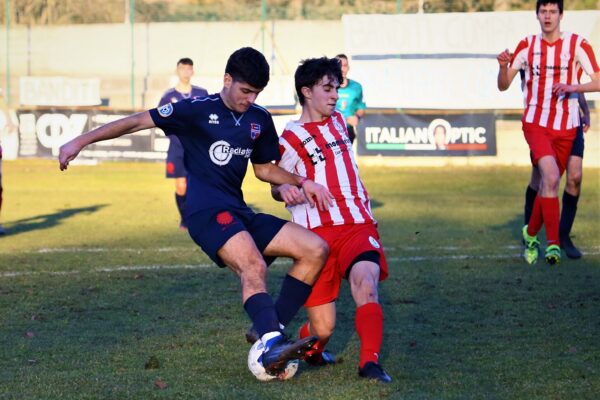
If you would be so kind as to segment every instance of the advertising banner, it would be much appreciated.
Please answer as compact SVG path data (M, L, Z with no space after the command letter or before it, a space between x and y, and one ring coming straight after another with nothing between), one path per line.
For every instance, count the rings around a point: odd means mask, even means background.
M19 125L19 157L36 157L57 158L61 145L85 132L112 121L126 116L131 113L114 110L80 110L68 109L62 110L50 109L17 110ZM159 128L141 131L118 138L88 145L77 158L81 160L89 159L100 160L129 160L133 161L152 160L165 160L169 140Z
M359 155L410 156L496 156L495 117L492 113L480 114L436 115L391 114L378 114L370 112L361 121L358 128L358 136L357 151Z

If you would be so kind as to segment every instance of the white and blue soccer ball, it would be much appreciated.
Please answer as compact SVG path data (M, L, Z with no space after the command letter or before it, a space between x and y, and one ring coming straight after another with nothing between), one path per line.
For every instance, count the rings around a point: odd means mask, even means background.
M297 372L299 364L299 360L292 360L288 362L283 373L278 376L267 373L264 368L260 359L260 358L264 351L264 345L261 340L257 340L252 346L248 354L248 368L257 379L261 381L269 381L275 379L286 380L292 378Z

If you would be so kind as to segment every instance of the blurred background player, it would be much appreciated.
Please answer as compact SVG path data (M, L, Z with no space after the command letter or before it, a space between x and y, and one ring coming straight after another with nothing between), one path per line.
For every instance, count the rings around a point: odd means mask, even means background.
M184 163L183 147L176 135L169 136L170 142L167 153L166 166L166 178L175 178L175 197L177 206L180 216L180 228L186 229L187 225L185 221L185 209L187 185L187 173ZM189 58L182 58L177 62L176 71L178 81L176 85L165 92L161 98L158 105L160 107L168 103L175 103L184 99L200 97L204 97L208 95L207 91L200 87L191 84L191 79L194 74L193 61Z
M357 165L342 114L335 110L339 84L343 77L338 59L319 58L304 60L295 72L295 87L302 109L300 119L288 123L280 139L281 160L278 165L290 172L303 175L327 187L334 197L334 205L327 210L318 210L310 207L304 194L295 186L289 184L273 187L273 197L285 202L294 222L312 230L329 243L330 255L305 305L309 319L300 329L300 338L316 335L319 339L305 360L312 365L323 365L335 363L334 357L323 349L334 331L336 319L336 303L342 279L348 279L353 298L356 304L355 325L360 341L359 376L386 383L392 380L380 365L379 358L383 335L383 311L378 299L378 282L388 276L388 268L365 186L359 176Z
M566 171L566 183L563 194L559 228L559 233L560 245L570 259L579 259L583 255L573 243L570 234L575 219L583 175L584 133L588 131L591 123L589 107L583 93L578 93L579 101L581 124L577 128L577 132L568 161ZM526 190L524 212L524 223L528 224L534 202L540 182L540 174L538 168L534 166L532 170L531 178Z
M538 167L541 177L540 187L533 203L530 222L522 228L523 239L526 244L524 258L530 265L538 260L539 241L536 236L543 224L546 228L547 243L545 258L550 265L560 262L561 256L559 233L559 219L560 209L558 197L560 178L566 167L576 134L576 129L580 124L578 98L576 92L600 91L600 71L592 49L588 42L578 35L560 31L560 24L563 14L563 0L538 0L536 4L536 15L541 28L541 34L528 36L520 42L512 55L506 50L497 56L499 67L497 83L499 90L503 91L507 89L520 69L525 69L523 131L532 156L532 164ZM591 77L591 82L577 85L579 69L583 69ZM555 68L558 61L562 68Z
M336 108L341 112L345 120L350 140L354 142L359 121L365 114L366 105L363 100L363 92L362 85L356 81L349 79L348 74L350 68L346 54L339 54L335 57L340 61L343 79L338 90L339 97L336 104Z
M255 213L243 200L242 185L250 160L256 177L263 181L275 184L287 183L300 186L311 200L311 204L326 210L331 203L331 195L326 188L309 179L287 172L272 162L280 159L278 138L271 115L267 110L254 104L258 95L268 83L270 68L264 56L254 48L246 47L233 52L227 61L221 92L207 97L188 99L132 115L109 123L75 138L60 148L59 160L61 170L65 170L82 149L89 144L158 126L168 135L177 135L184 148L184 156L189 178L186 214L189 234L194 241L217 265L229 267L240 279L243 305L265 347L261 361L269 374L276 375L283 372L289 360L301 358L317 339L311 337L291 342L284 337L281 327L288 324L305 302L328 255L328 245L316 235L300 226L267 214ZM279 297L275 304L267 290L267 263L279 256L292 258L294 262L283 281Z

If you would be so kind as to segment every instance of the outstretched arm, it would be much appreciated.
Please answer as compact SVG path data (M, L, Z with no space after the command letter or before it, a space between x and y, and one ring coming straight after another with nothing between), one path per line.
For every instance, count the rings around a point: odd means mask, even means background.
M75 138L60 147L59 160L60 170L66 170L70 161L76 158L80 151L86 146L96 142L115 138L130 133L145 129L148 129L156 126L153 121L148 111L143 111L106 124Z
M255 176L262 181L277 185L290 184L302 188L311 207L314 207L316 202L320 210L326 210L331 206L333 197L327 188L308 179L297 175L292 174L276 165L271 163L266 163L262 164L253 164Z

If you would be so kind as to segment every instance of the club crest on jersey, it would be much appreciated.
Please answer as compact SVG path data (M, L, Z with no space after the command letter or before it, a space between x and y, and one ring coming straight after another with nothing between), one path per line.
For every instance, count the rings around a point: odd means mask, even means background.
M369 236L369 241L372 246L377 249L381 248L379 243L376 239L371 236Z
M158 112L161 117L168 117L172 114L173 110L173 105L170 103L168 103L158 108Z
M260 136L261 132L261 128L260 124L255 123L251 123L250 126L250 135L253 140L255 140Z

